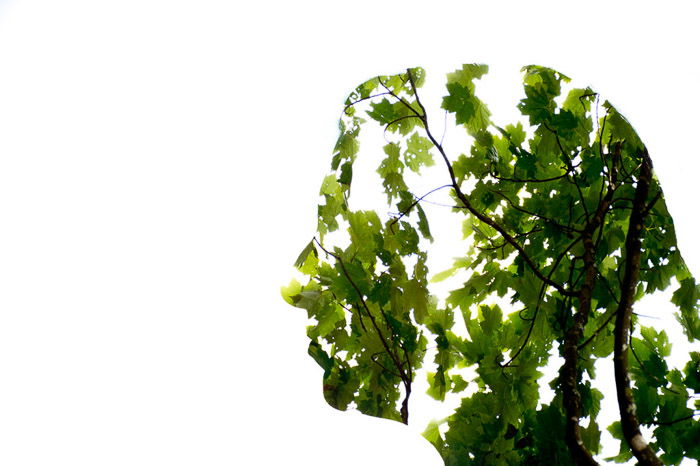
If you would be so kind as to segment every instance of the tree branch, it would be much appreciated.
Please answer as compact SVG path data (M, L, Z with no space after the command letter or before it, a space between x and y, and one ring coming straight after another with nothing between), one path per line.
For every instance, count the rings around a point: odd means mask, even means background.
M537 277L548 285L554 288L561 294L565 296L576 296L575 292L568 290L562 285L547 278L528 255L520 244L502 227L488 216L476 210L461 189L456 179L453 167L442 146L434 137L429 128L425 107L423 106L417 93L411 72L408 70L409 81L412 87L416 102L421 110L423 123L427 136L439 152L447 168L451 182L457 197L464 206L469 211L482 222L490 226L500 233L503 238L515 248L526 263Z
M543 126L553 134L562 155L566 159L567 169L568 167L567 173L572 182L575 186L578 192L581 203L587 220L589 219L589 213L585 202L585 198L580 187L576 178L576 174L571 163L569 155L565 150L558 135L557 131L549 127L546 122L543 121Z
M636 413L636 408L630 383L629 362L629 343L632 309L638 281L641 258L641 234L643 229L645 204L649 191L652 175L648 154L645 147L642 159L643 159L635 193L634 204L630 216L627 236L625 244L626 253L625 270L621 290L620 304L616 313L614 353L614 362L616 389L623 435L640 465L648 465L659 466L663 464L642 436L638 419Z
M565 440L574 460L577 465L598 465L584 444L581 435L579 420L582 409L581 397L578 388L579 379L578 372L579 349L578 344L583 334L591 309L591 299L597 270L595 266L595 248L590 231L585 231L581 237L583 242L584 282L579 291L578 295L579 307L574 317L572 326L566 330L563 349L564 363L560 371L563 395L563 402L566 414Z
M696 416L700 416L700 412L694 412L696 413L690 415L679 418L672 421L660 421L656 420L652 422L652 424L662 426L667 426L675 424L683 421L692 419Z
M424 111L422 115L417 111L410 104L400 97L390 89L381 81L381 77L377 77L379 82L388 92L388 94L394 97L402 103L418 117L421 119L425 119L425 110L421 105L421 110ZM417 100L417 96L410 71L411 70L407 70L411 84L414 95Z
M425 198L431 194L439 190L453 186L451 185L443 185L428 192L422 196L418 198L413 202L403 211L399 213L398 217L392 220L389 225L391 230L395 224L402 218L406 215L420 202Z
M523 179L502 177L497 175L492 171L488 174L494 178L500 181L505 181L517 183L544 183L558 180L567 177L569 174L568 168L565 173L561 175L549 178L539 179Z
M336 259L340 265L343 274L357 294L360 301L366 313L378 335L382 345L399 372L399 376L406 390L406 395L403 401L401 411L402 423L408 424L408 411L407 407L408 399L410 395L412 379L405 371L397 356L391 349L386 338L383 334L374 316L370 310L359 288L349 274L341 257L329 251L314 237L314 242L328 255ZM393 374L390 370L388 372Z
M370 357L371 361L376 364L388 373L398 378L402 378L401 375L396 373L389 369L378 361L377 360L377 356L385 352L380 351L380 352L373 353Z
M519 313L521 319L530 321L530 325L525 339L515 355L511 357L509 361L501 366L504 367L508 367L519 355L525 347L531 335L538 313L542 299L546 290L546 285L543 283L540 289L536 306L532 318L526 319L521 316L522 310ZM551 278L556 270L560 263L574 245L576 245L581 239L580 237L571 242L567 247L557 258L553 264L548 274L548 278Z
M384 92L382 93L376 94L365 97L352 102L350 104L346 105L343 111L344 115L348 115L347 110L351 107L363 101L377 97L378 97L391 94L388 92Z
M511 206L514 209L522 213L535 217L553 225L563 230L570 232L580 232L582 231L569 226L563 225L548 217L543 216L534 212L528 211L528 210L516 205L512 200L500 191L496 190L490 190L490 191L499 195L505 199Z
M504 248L508 243L504 241L502 244L489 247L484 247L474 246L478 249L484 251L492 251ZM535 233L542 232L543 230L534 226L530 231L518 234L513 237L518 239L529 235ZM458 206L454 208L462 208Z
M403 120L411 118L417 118L422 121L422 120L423 119L416 115L406 115L399 117L386 124L385 128L384 129L384 135L386 135L386 131L388 130L390 126L395 124ZM385 139L386 141L386 136Z

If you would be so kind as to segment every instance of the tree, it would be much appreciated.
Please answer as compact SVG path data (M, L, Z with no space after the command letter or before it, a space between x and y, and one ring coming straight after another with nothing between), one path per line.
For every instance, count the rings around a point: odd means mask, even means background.
M673 285L674 312L689 342L700 339L699 286L686 268L677 246L674 229L649 153L627 120L590 88L573 88L562 94L570 79L555 70L536 66L524 67L524 97L517 107L526 120L501 127L492 122L488 108L475 94L475 82L488 71L485 65L466 65L447 76L447 92L441 106L471 137L469 154L449 154L430 126L432 122L418 92L424 81L424 70L414 67L394 76L378 76L358 86L346 100L329 175L322 181L317 234L300 254L295 266L308 278L303 285L296 279L282 291L287 302L307 311L314 324L308 327L309 353L324 370L323 390L327 402L341 411L351 406L367 414L408 423L413 382L424 364L434 367L428 373L429 395L441 401L451 393L464 393L460 407L441 424L430 424L423 435L441 452L446 464L597 464L601 432L597 421L603 396L613 396L594 387L597 359L613 358L619 419L607 428L620 442L620 453L612 461L623 462L635 456L640 465L677 464L685 457L700 459L700 353L692 352L684 368L670 368L666 361L672 347L665 332L642 325L632 309L642 297ZM451 212L461 220L466 244L452 268L432 276L432 282L462 275L466 278L440 302L429 289L428 254L433 238L423 204L438 190L449 191ZM351 209L351 190L361 131L370 121L381 126L386 142L378 171L391 215ZM438 163L445 181L427 193L415 193L409 181ZM542 403L538 380L557 354L562 360L551 386L557 392L550 403Z

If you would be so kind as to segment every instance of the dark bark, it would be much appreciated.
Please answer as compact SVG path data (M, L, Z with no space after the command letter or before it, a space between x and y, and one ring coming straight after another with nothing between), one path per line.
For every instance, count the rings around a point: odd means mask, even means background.
M580 342L591 311L591 298L597 275L597 271L595 254L596 248L593 239L595 232L600 228L599 235L604 227L605 216L611 204L616 187L616 175L617 165L614 158L619 158L621 146L617 143L613 159L613 175L608 186L606 194L602 196L594 213L588 217L588 221L581 235L583 247L584 279L582 286L578 291L578 308L575 313L573 325L566 331L563 350L564 362L560 373L563 393L563 402L566 415L566 424L565 439L575 463L579 465L598 465L583 443L580 432L579 418L581 414L581 400L578 388L579 378L578 367Z
M583 237L584 255L584 282L579 292L578 300L579 305L574 317L572 326L566 332L563 351L564 363L560 372L563 395L563 403L566 415L565 441L576 465L594 465L598 464L585 446L581 437L579 421L581 414L581 398L578 389L579 376L578 371L579 349L579 342L583 335L591 308L591 296L595 281L596 274L595 259L595 249L590 232L586 232Z
M645 150L636 188L634 201L629 221L628 231L625 245L626 259L621 298L616 314L614 352L614 361L616 388L622 429L624 437L640 465L659 465L663 464L642 436L638 419L636 413L636 408L630 383L629 364L629 355L630 331L632 310L638 282L641 257L641 238L644 225L644 216L647 210L646 202L652 177L652 168L648 155Z

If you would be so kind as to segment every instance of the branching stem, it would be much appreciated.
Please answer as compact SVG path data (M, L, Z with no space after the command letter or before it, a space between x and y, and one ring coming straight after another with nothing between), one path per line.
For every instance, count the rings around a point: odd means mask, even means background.
M411 393L412 373L410 375L404 370L403 365L400 361L398 355L389 347L389 341L382 331L375 317L367 304L361 291L348 272L343 260L340 256L329 251L314 237L314 242L328 255L332 257L338 261L343 274L355 291L362 306L371 323L378 335L382 345L398 371L398 375L402 382L406 391L406 394L402 404L401 413L403 424L408 424L408 399ZM393 372L389 371L388 372L393 374Z
M555 289L561 294L565 296L576 296L575 292L567 289L559 283L553 281L545 276L526 252L522 246L499 224L490 217L482 213L475 209L467 197L462 191L455 174L453 167L442 146L435 138L430 130L425 108L421 102L416 89L410 69L407 70L410 84L412 88L417 104L421 110L423 124L426 134L434 146L440 154L447 168L452 185L459 200L468 211L482 222L492 227L509 243L517 250L520 256L537 277L545 283Z

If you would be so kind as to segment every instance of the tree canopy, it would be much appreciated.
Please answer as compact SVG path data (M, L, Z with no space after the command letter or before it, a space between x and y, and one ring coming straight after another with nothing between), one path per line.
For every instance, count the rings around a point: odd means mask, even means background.
M324 370L323 391L329 405L408 423L412 388L418 374L427 374L430 396L440 401L452 393L461 395L461 405L446 419L428 426L424 435L438 450L447 464L596 464L603 459L622 463L634 457L641 464L678 464L684 458L700 459L700 353L691 352L684 367L668 366L671 343L665 331L644 325L632 309L642 297L671 286L674 292L665 315L678 320L688 341L700 340L699 287L682 260L669 212L647 149L625 117L590 88L569 87L569 77L547 67L524 67L524 97L517 106L524 119L498 126L476 91L476 83L489 69L484 65L467 64L448 75L442 108L468 135L469 146L450 154L432 125L444 115L429 115L419 93L425 77L423 68L411 68L397 75L375 77L358 86L347 98L340 121L340 135L332 153L331 172L322 180L317 232L294 264L306 278L292 281L282 292L288 302L309 312L309 353ZM351 193L362 128L378 124L386 142L377 170L387 204L375 210L352 210ZM464 247L454 252L454 267L430 276L428 267L433 238L426 206L434 191L448 192L454 220L462 223ZM597 359L613 359L615 387L607 390L595 387ZM410 182L429 168L442 170L443 181L427 193L415 191ZM616 422L606 427L597 424L603 397L616 397L619 410ZM621 442L618 456L596 459L601 449L601 428L606 428ZM543 402L539 382L550 364L558 364L558 373L549 383L556 394ZM436 298L430 283L463 277L444 299Z

